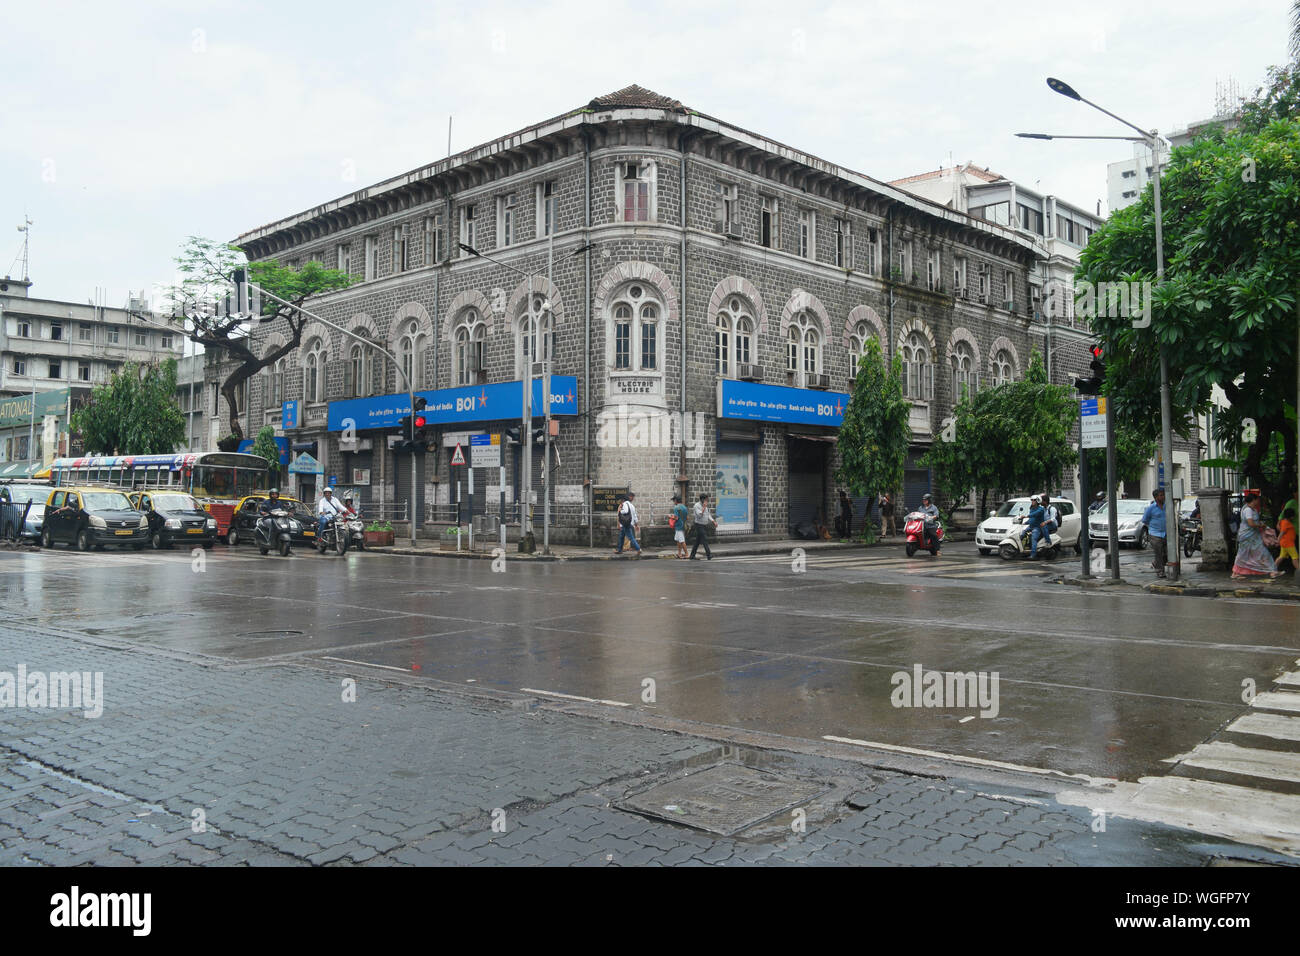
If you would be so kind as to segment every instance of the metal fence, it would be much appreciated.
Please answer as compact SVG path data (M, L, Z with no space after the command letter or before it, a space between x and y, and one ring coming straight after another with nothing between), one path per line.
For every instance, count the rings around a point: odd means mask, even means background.
M13 545L20 543L27 516L31 507L31 502L0 502L0 539Z

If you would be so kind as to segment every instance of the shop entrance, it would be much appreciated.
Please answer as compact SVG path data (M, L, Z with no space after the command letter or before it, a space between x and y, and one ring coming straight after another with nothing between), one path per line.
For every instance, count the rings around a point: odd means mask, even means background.
M790 436L788 440L788 524L791 534L796 537L807 537L815 532L818 525L829 525L825 517L826 472L829 443Z

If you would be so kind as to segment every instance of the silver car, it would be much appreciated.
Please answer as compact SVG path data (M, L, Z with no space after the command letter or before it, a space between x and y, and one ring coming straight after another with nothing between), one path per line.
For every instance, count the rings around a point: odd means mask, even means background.
M1150 502L1146 500L1132 499L1122 499L1117 502L1118 538L1121 546L1132 546L1140 549L1146 547L1148 535L1146 529L1141 524L1141 518ZM1092 543L1108 541L1109 531L1108 505L1089 516L1089 535Z
M24 527L19 533L19 537L39 542L41 536L46 501L51 487L48 483L38 484L14 483L0 486L0 502L12 502L20 512L24 504L31 502L27 513Z

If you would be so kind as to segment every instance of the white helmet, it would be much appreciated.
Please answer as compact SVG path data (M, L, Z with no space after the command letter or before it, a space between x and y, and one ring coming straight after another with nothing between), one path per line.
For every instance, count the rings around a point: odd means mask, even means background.
M332 494L333 488L328 486L323 489L323 494Z

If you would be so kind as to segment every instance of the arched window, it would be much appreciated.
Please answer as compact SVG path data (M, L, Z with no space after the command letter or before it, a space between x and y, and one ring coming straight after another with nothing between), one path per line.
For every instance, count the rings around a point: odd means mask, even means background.
M1007 350L1001 348L993 358L993 371L994 383L999 386L1013 381L1014 368L1011 356Z
M554 318L550 303L546 296L535 293L522 303L516 325L517 375L523 378L527 373L530 362L552 361L554 356Z
M484 369L484 345L486 326L477 310L469 307L462 312L456 323L454 333L454 375L457 386L475 384L478 373Z
M856 379L862 359L866 354L868 340L875 335L874 327L867 322L861 320L855 326L850 336L849 350L851 363L850 372L850 381Z
M377 363L374 363L372 349L359 343L354 343L348 350L344 373L344 394L349 397L364 397L372 394ZM357 334L362 334L364 330L353 330Z
M325 400L324 386L325 382L325 355L323 343L319 338L313 338L307 345L304 369L304 401L310 403L319 403Z
M955 345L951 356L952 368L952 404L956 405L967 398L973 398L978 388L978 372L975 367L974 352L966 341L958 341Z
M802 311L795 316L790 324L787 339L787 372L792 375L794 386L803 387L808 382L809 376L819 374L821 370L821 334L816 322L808 312Z
M418 321L412 320L404 328L398 344L398 356L404 377L404 381L396 383L398 388L405 388L404 382L409 383L413 390L424 387L423 360L425 336L420 330Z
M933 366L927 342L924 336L918 331L911 331L905 340L900 350L903 366L903 388L905 397L916 400L928 400L933 398Z
M738 296L731 296L722 306L717 315L715 325L715 369L718 374L725 377L740 371L735 366L752 363L752 322L751 311L746 301Z
M284 399L284 385L286 361L282 356L271 365L267 366L264 393L264 408L268 411L273 411L279 408Z
M614 371L634 371L658 373L662 370L661 331L662 303L651 287L640 283L632 283L620 291L614 298L610 306L610 340L609 359Z

